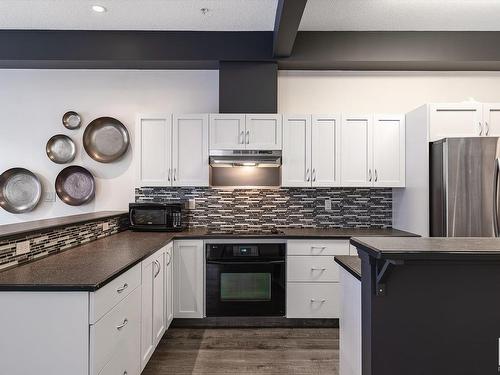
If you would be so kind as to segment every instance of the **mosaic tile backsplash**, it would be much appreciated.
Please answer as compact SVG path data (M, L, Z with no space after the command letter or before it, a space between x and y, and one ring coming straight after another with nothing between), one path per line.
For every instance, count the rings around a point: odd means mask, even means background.
M187 211L188 223L189 227L206 227L214 229L241 230L256 230L288 227L293 228L308 227L327 228L390 228L392 224L392 189L358 188L290 188L268 189L238 189L230 190L210 188L192 188L149 187L136 189L136 202L160 202L195 199L196 209ZM325 199L331 199L332 210L325 210Z
M0 269L12 266L64 250L101 238L120 232L128 228L128 218L125 216L120 216L68 226L30 234L17 236L7 239L0 239ZM29 252L20 255L16 255L16 247L21 246L28 241L29 243ZM105 230L106 222L108 227Z

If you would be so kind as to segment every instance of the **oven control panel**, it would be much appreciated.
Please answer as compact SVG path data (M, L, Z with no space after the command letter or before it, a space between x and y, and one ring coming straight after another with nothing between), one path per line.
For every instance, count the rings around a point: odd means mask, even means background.
M237 245L233 246L233 256L238 257L243 257L250 256L250 257L259 255L258 246L254 245Z

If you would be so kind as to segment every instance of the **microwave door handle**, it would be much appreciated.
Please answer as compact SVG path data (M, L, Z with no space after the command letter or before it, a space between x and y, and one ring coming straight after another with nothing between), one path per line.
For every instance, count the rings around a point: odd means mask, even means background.
M136 210L132 208L131 210L130 208L129 214L129 218L130 226L134 226L135 225L133 221L133 215L135 211Z

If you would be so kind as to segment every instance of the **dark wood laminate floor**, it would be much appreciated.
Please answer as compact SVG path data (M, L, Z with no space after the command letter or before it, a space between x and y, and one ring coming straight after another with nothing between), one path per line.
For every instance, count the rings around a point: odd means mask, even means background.
M177 375L194 374L277 374L338 375L338 356L339 350L338 329L332 328L270 328L220 329L198 329L172 328L167 331L144 371L142 375L158 375L173 374Z

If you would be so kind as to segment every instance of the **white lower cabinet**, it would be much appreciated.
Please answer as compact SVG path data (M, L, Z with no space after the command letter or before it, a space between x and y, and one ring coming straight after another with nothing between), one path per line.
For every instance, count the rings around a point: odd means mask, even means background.
M174 317L173 310L174 312L173 305L174 300L173 295L174 288L173 287L174 276L173 271L173 244L171 241L166 247L166 268L165 266L166 272L166 328L168 329L173 320Z
M174 243L174 279L173 283L174 291L174 318L202 318L204 315L204 254L203 241L199 240L181 240Z
M141 328L141 370L145 367L166 329L166 308L167 304L166 297L166 248L162 248L141 263L142 271Z
M340 318L340 301L339 270L338 266L334 261L334 255L349 255L349 240L288 240L287 245L287 318Z

